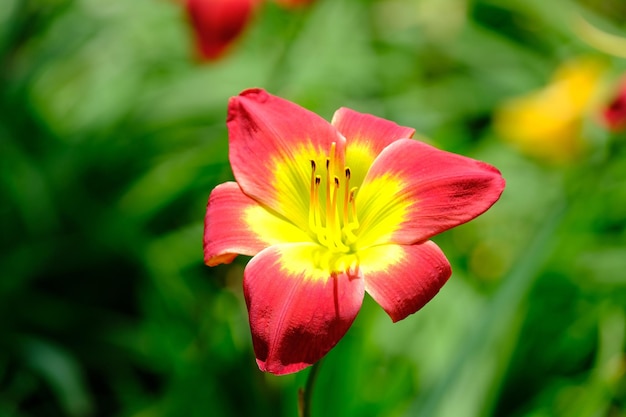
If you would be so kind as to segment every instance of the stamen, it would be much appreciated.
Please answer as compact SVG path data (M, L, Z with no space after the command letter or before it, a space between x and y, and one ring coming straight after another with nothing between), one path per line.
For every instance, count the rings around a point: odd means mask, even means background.
M356 235L352 232L359 228L359 224L357 216L355 198L356 192L359 187L353 187L350 191L349 199L349 203L351 208L351 221L346 221L344 226L343 231L346 236L347 241L349 245L356 240Z
M321 176L317 175L315 177L314 200L314 227L311 229L314 230L318 239L319 243L325 246L328 246L328 239L325 233L325 229L321 222L321 210L319 202L319 190L321 183Z
M358 221L356 208L355 197L358 187L353 187L350 192L350 200L352 215L352 220L351 224L356 224L355 229L359 227L359 223Z
M336 142L332 142L331 145L330 153L329 157L330 163L329 171L333 176L335 173L335 165L337 161L336 160Z
M351 176L351 173L350 168L346 167L345 170L346 182L344 186L344 190L343 213L343 223L344 225L348 224L349 220L348 216L349 196L349 184Z
M316 225L315 220L315 206L318 205L318 199L316 196L316 164L314 160L311 160L311 171L310 192L309 215L309 229L314 230Z
M360 226L356 217L356 209L355 196L357 187L350 188L351 170L347 167L343 168L345 178L341 178L335 175L341 163L337 158L337 147L336 142L331 142L329 156L325 161L326 168L325 185L325 208L321 206L320 191L322 176L317 173L317 166L314 160L310 160L311 167L309 217L308 221L310 229L321 245L326 247L332 252L349 252L351 244L357 240L354 231ZM341 200L342 208L338 207ZM340 194L340 187L343 194Z
M337 224L336 213L338 208L336 203L337 199L338 190L340 186L340 182L338 177L334 177L334 184L335 186L333 192L333 207L332 209L333 225L330 229L330 231L334 245L336 249L342 252L349 252L349 247L345 245L342 239L342 231L341 224Z
M332 206L331 193L331 171L329 170L330 164L330 160L327 158L326 165L327 170L326 175L326 195L325 193L326 201L325 209L326 219L326 226L327 230L331 226L332 222L331 215L330 216Z

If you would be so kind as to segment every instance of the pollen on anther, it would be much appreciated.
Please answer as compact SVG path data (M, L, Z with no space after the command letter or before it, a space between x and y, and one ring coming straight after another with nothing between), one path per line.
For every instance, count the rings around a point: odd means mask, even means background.
M336 187L339 187L339 181L338 177L334 177L334 182Z
M311 164L311 167L314 172L316 169L316 164L314 160L310 160Z
M349 167L346 167L345 170L345 175L347 179L350 179L351 177L351 171Z
M316 175L315 179L315 183L316 185L320 185L321 183L321 176L317 175Z
M359 187L353 187L350 191L349 201L352 202L354 200L356 192L358 188Z

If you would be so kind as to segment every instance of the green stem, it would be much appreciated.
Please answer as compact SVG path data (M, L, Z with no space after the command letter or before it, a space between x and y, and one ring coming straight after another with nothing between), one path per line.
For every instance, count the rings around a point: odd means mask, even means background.
M301 388L298 392L298 399L299 417L311 417L311 412L312 396L315 383L319 372L321 360L314 364L309 372L305 386L305 388Z

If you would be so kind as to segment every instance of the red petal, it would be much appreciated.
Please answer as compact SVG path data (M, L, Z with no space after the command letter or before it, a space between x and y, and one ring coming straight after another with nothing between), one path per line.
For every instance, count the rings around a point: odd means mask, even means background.
M323 252L318 245L296 244L269 247L253 258L245 269L244 278L244 293L249 312L249 317L254 348L260 369L278 375L297 372L321 359L345 334L354 320L361 306L364 294L363 281L360 276L343 272L329 273L320 268L319 262Z
M404 246L398 245L386 245L371 247L360 252L360 269L365 281L365 289L372 297L388 314L394 322L401 320L420 309L435 296L451 275L450 265L445 256L436 244L430 241L420 244Z
M217 186L209 197L205 219L204 240L204 260L207 265L214 266L223 263L231 263L238 254L242 254L252 256L268 246L257 235L250 232L249 227L245 219L245 210L258 204L242 193L238 185L232 181Z
M325 120L313 113L291 102L272 95L261 89L249 89L230 99L227 122L229 130L230 160L235 178L244 192L304 229L308 228L308 214L310 194L311 160L315 160L319 171L323 171L332 143L336 142L336 151L338 166L342 167L345 144L345 139Z
M310 240L306 234L262 207L254 200L244 194L236 183L230 182L217 186L212 192L209 198L205 220L204 241L204 257L206 265L213 266L222 263L231 263L238 254L253 256L265 248L274 244L289 242L305 242Z
M198 51L203 59L212 60L218 59L242 32L252 17L258 0L187 0L186 5L188 15L194 30Z
M416 131L412 128L400 126L393 122L368 114L361 113L347 108L341 108L334 113L331 124L334 126L346 137L349 147L353 145L369 147L375 158L386 146L399 139L404 138L411 138Z
M332 123L346 139L346 166L351 168L353 184L360 184L374 161L383 149L398 139L412 137L415 131L414 129L400 126L393 122L372 115L360 113L347 108L341 108L334 113Z
M357 197L357 205L365 208L358 213L363 230L375 230L379 237L363 235L363 241L367 241L368 245L389 243L408 244L423 241L439 233L468 221L483 213L498 200L506 184L498 170L491 165L463 156L442 151L418 141L401 138L384 149L372 166L366 177ZM398 218L394 228L385 235L383 229L373 223ZM394 192L383 192L386 184L393 184Z

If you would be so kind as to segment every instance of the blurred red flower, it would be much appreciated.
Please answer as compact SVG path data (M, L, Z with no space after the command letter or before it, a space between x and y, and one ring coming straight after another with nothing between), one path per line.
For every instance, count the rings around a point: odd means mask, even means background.
M260 0L186 0L186 10L194 31L197 50L200 59L210 61L220 59L231 45L239 36L250 21Z
M603 111L603 118L606 125L611 131L618 131L626 129L626 79L624 79L619 88L617 94Z

